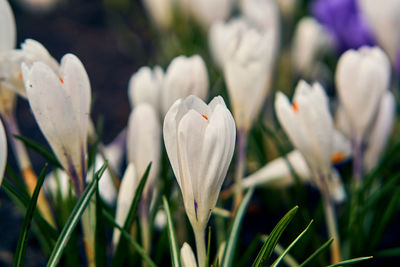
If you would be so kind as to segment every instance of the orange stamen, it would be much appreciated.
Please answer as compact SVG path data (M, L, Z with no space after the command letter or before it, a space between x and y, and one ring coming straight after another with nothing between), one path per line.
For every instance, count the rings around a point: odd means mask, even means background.
M60 77L59 79L62 84L64 83L64 82L63 78Z
M333 164L336 164L342 162L345 158L345 154L341 152L336 152L338 153L334 153L331 157L331 160Z
M18 76L19 80L21 80L22 82L23 77L21 73L20 72Z
M295 113L297 113L299 110L298 104L295 102L293 102L292 105L292 107Z
M202 114L202 117L206 119L207 121L208 119L208 117L206 115Z

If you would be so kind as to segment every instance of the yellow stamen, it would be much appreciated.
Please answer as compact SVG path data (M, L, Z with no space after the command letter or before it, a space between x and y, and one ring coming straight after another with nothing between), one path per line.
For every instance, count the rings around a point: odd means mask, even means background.
M60 77L59 79L62 84L64 83L64 82L63 78Z
M298 104L295 102L293 102L292 105L292 107L295 113L297 113L299 110Z
M345 158L345 154L341 152L336 152L338 153L334 153L331 157L331 160L333 164L336 164L342 162Z
M208 119L208 117L206 115L202 114L202 117L206 119L207 121Z

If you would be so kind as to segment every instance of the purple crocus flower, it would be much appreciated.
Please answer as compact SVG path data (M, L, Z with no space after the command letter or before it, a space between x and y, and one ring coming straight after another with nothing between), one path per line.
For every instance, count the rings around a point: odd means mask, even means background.
M338 52L342 53L347 50L353 48L357 48L364 45L373 45L375 43L372 32L369 28L367 23L361 12L357 2L357 0L316 0L312 5L312 12L319 22L333 35Z

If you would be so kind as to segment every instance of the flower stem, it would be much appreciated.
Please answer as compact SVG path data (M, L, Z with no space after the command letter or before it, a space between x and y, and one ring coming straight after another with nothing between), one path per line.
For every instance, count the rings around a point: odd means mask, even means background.
M194 229L195 238L196 244L197 253L198 267L207 267L205 266L206 260L206 249L204 235L204 229Z
M140 217L141 235L142 243L144 251L149 255L150 255L151 247L151 236L149 220L149 202L147 198L147 196L143 196L143 197L140 203ZM144 260L142 266L145 267L147 266L147 262L145 261Z
M334 207L334 205L330 198L327 190L325 190L322 193L324 209L327 228L329 235L329 236L333 238L333 241L331 245L331 263L334 264L338 263L340 260L340 243L339 236L337 230L337 225L335 212Z
M360 185L363 179L364 173L364 163L363 165L364 155L365 145L360 141L353 141L352 148L353 146L353 188L357 189Z
M245 170L246 155L247 143L247 134L248 134L247 130L243 129L239 129L238 131L237 138L237 155L236 162L235 185L235 190L234 199L233 212L235 213L236 210L242 200L243 196L243 189L242 182Z
M14 153L19 167L22 173L24 181L27 187L29 194L32 195L37 183L37 177L32 167L25 145L19 140L18 140L13 136L9 136ZM55 222L51 210L50 205L47 199L43 193L43 190L39 194L37 205L43 217L48 221L50 225L55 226ZM7 130L10 135L14 135L21 136L20 131L14 114L10 114L3 117Z

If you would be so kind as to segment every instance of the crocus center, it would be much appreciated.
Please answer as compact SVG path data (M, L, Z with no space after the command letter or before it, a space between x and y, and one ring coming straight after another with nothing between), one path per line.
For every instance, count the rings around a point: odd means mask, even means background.
M202 114L202 117L206 119L207 121L208 119L208 117L206 115Z
M344 160L345 158L345 154L341 152L336 152L338 153L335 153L331 156L331 160L333 164L336 164Z
M63 78L60 77L59 79L62 84L64 83L64 82Z
M298 104L295 102L293 102L292 105L292 107L295 113L297 113L299 110Z

